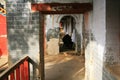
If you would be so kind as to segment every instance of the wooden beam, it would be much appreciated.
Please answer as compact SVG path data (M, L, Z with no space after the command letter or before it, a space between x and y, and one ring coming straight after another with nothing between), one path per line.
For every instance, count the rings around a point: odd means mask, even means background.
M43 14L75 14L82 13L92 10L92 4L90 3L41 3L39 4L32 4L32 10L35 11L39 11Z
M44 61L45 47L45 33L44 20L44 15L40 13L40 21L39 34L39 46L40 54L39 52L40 57L39 70L40 75L39 75L41 79L39 80L45 80L45 76L44 65Z
M86 10L67 10L65 11L41 11L42 14L78 14L83 13L88 11Z

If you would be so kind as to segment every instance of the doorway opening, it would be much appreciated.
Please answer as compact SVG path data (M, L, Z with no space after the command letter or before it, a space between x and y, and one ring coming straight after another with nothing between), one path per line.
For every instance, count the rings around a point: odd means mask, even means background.
M75 23L76 23L74 18L71 16L64 16L63 18L62 16L62 20L61 18L59 25L60 23L60 27L59 38L59 50L60 52L69 51L75 51Z
M76 34L76 28L75 30L76 25L76 21L73 16L69 15L62 15L64 16L58 15L60 16L52 15L46 15L45 18L46 18L45 23L46 31L45 29L46 33L45 35L46 35L45 39L46 37L46 44L47 48L46 46L47 54L50 55L59 54L68 51L73 53L75 54L77 53L76 49L77 51L77 46L76 48L78 41L77 43ZM61 17L59 21L55 21L58 20L59 17ZM54 48L54 51L51 49Z
M79 30L81 26L77 26L77 28L76 27L76 17L75 19L76 14L71 15L67 14L68 15L61 14L63 15L45 15L45 24L46 40L46 50L47 54L43 57L45 57L45 80L69 80L73 79L75 80L84 79L85 73L84 60L84 56L76 56L76 45L79 41L76 38L76 34L78 35L78 33L76 33L76 29L82 34ZM64 44L63 39L65 38L66 42L69 42L68 45L70 45L72 41L74 43L74 47L73 48L69 48L69 46L63 46ZM66 39L65 35L66 36L68 37ZM58 21L56 21L57 19ZM58 19L59 17L59 20ZM79 24L79 21L78 22ZM70 42L69 41L70 39ZM65 74L66 73L68 74Z
M45 30L44 19L45 21L44 15L47 14L84 14L84 13L89 11L92 10L92 6L91 3L41 3L39 4L32 4L32 10L39 11L40 13L40 24L39 35L40 33L39 38L40 38L39 40L40 50L39 48L40 52L40 58L39 69L39 73L41 80L79 80L80 78L80 76L78 76L78 78L74 75L78 75L78 73L82 71L83 69L84 71L84 66L82 69L79 65L78 69L76 69L76 65L79 63L82 64L79 62L75 63L77 64L73 63L77 61L76 60L80 59L80 56L79 58L75 60L75 58L64 58L66 59L61 58L59 62L59 58L60 57L55 58L58 59L57 62L54 58L50 58L55 60L52 62L56 63L57 67L59 67L62 63L62 62L66 63L61 66L65 66L63 65L70 63L68 66L67 64L65 68L62 68L63 70L62 78L61 75L53 75L56 74L58 72L62 73L61 72L61 69L57 69L57 68L53 66L53 63L48 63L48 71L50 71L50 75L49 73L50 77L49 78L45 78L47 77L48 73L47 75L46 72L43 70L45 70L44 67L45 69L44 63L45 63L47 59L45 59L45 57L47 56L44 56L45 52ZM52 48L51 50L53 51L57 49ZM67 74L65 73L70 73L73 75ZM53 72L54 69L57 72ZM62 24L62 20L61 18L61 22ZM75 68L73 71L73 67ZM51 78L51 76L52 76L54 77ZM84 59L83 62L84 64ZM78 37L77 39L79 39ZM45 60L44 62L44 58ZM44 76L46 75L46 77ZM64 21L64 18L63 19ZM49 60L50 62L50 59ZM50 69L51 68L53 69ZM53 73L55 74L52 74ZM66 76L67 75L69 76Z

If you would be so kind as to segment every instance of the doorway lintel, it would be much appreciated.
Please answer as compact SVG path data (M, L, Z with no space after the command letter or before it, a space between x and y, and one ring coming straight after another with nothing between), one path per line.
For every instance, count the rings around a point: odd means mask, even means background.
M78 14L86 12L92 10L93 7L91 3L38 3L40 4L35 3L37 4L32 4L32 8L31 6L33 12L34 11L39 11L43 14Z

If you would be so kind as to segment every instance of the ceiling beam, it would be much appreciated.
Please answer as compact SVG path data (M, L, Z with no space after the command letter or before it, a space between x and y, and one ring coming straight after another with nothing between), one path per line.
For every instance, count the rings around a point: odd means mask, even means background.
M86 12L92 10L92 8L93 8L91 3L41 3L37 4L32 4L32 8L31 6L33 12L34 11L39 11L44 14L77 14Z

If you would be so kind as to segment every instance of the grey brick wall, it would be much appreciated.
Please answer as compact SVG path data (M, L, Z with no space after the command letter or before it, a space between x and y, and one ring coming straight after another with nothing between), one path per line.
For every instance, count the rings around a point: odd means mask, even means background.
M8 42L9 52L10 56L14 62L26 54L30 55L32 57L35 59L37 58L35 58L37 55L36 56L33 54L38 54L39 48L38 41L39 37L38 32L39 34L39 14L38 12L32 13L31 10L30 2L24 0L20 0L16 1L9 0L6 2L7 6L7 20Z

